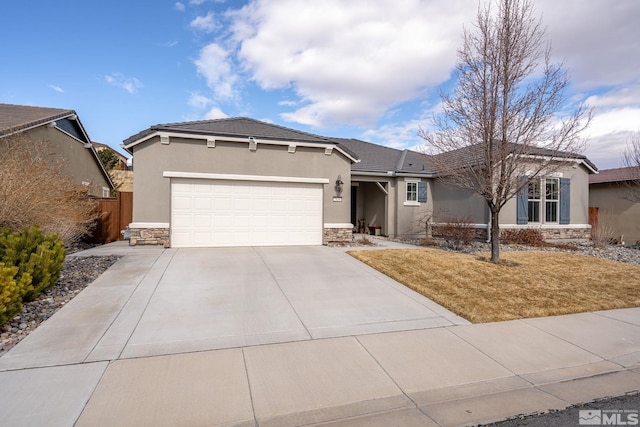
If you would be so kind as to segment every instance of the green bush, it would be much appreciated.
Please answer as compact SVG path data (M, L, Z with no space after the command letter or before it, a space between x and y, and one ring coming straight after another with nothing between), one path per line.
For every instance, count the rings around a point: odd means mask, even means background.
M0 261L6 266L18 267L15 280L19 287L23 301L32 301L43 291L57 282L64 262L65 250L61 239L55 234L46 236L35 226L18 233L14 233L7 230L0 231Z
M14 315L22 310L22 295L21 288L30 285L31 279L28 274L23 275L20 283L16 282L15 278L18 268L13 266L7 266L3 263L0 263L0 325L5 323L11 319Z

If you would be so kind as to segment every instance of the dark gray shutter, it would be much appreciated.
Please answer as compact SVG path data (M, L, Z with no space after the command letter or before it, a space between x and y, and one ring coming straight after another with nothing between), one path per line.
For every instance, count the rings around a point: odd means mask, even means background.
M418 202L422 203L426 203L427 201L427 183L425 182L418 182Z
M559 201L559 224L570 224L570 178L560 178Z
M518 185L522 186L517 195L517 224L528 224L528 187L527 183L528 181L527 177L518 177Z

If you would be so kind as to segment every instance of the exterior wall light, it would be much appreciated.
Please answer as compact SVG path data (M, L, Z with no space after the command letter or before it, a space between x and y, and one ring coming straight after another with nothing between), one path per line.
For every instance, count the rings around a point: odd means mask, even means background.
M338 176L335 183L335 188L337 196L340 197L343 190L343 185L344 183L341 178L341 175L338 175Z

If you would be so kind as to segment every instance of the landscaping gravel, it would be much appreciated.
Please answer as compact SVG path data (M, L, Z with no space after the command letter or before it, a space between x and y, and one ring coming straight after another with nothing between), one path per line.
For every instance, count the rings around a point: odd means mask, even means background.
M640 246L636 245L632 246L611 245L601 248L595 248L591 241L568 241L556 242L563 246L569 246L573 249L567 249L563 247L543 246L511 245L500 244L500 252L517 251L538 250L543 251L566 252L579 254L628 263L636 264L640 265ZM476 241L456 252L471 254L491 251L490 243L480 242ZM400 239L399 242L413 244L419 246L422 239ZM433 247L445 250L449 250L441 239L435 238L432 240L439 245Z
M79 293L119 259L119 256L108 256L98 257L93 256L89 257L66 257L60 277L55 286L45 290L36 300L23 304L23 311L15 316L10 322L0 326L0 356L15 345Z

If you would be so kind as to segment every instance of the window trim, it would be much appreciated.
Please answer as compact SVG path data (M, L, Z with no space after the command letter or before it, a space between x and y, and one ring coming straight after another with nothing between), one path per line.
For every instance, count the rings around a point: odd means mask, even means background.
M540 179L536 180L531 180L528 182L527 201L528 223L538 224L542 223L541 207L543 203L542 191ZM536 186L536 182L538 186L538 198L531 198L531 193L530 189L532 185ZM538 221L530 219L533 214L532 204L537 205Z
M404 206L420 206L420 202L418 200L419 184L421 181L421 179L413 179L409 178L404 180L405 184L405 197ZM409 184L415 185L415 189L413 192L415 196L415 200L408 200L409 192Z
M561 190L562 182L562 173L555 173L533 179L526 178L528 183L524 188L526 197L527 222L521 224L526 224L543 225L547 224L552 225L561 223L561 210L563 194ZM556 183L555 193L557 197L556 199L547 198L547 180L554 180ZM547 219L547 205L553 202L556 206L556 221ZM539 198L531 198L530 186L534 183L537 183L539 190ZM538 204L538 221L529 220L533 214L532 203Z
M543 179L545 183L544 202L544 224L558 224L560 217L560 177L547 177ZM548 199L546 190L547 182L551 180L556 182L555 192L557 197L554 199ZM555 212L556 220L554 221L547 219L547 204L555 204L556 208Z

